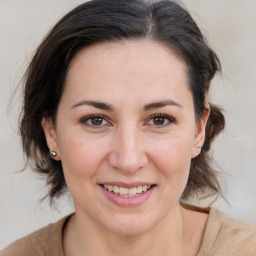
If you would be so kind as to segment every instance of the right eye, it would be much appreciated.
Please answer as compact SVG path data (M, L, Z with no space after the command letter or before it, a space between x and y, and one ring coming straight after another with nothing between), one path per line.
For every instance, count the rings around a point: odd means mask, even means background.
M168 115L159 113L160 114L155 114L149 117L149 119L146 123L146 124L154 127L161 128L169 126L174 123L176 123L176 120L172 117Z
M87 126L94 128L100 128L104 126L109 126L110 124L103 115L89 115L91 116L87 116L83 118L82 117L81 123L82 123Z

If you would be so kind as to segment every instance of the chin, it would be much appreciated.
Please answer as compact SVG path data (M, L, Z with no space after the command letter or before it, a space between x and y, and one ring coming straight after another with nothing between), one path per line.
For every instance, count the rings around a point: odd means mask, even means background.
M107 225L105 225L106 228L113 233L116 234L124 236L132 236L141 234L146 232L152 228L156 225L156 221L150 218L146 218L150 216L140 215L132 215L126 216L128 215L121 215L123 216L118 216L113 220L108 221Z

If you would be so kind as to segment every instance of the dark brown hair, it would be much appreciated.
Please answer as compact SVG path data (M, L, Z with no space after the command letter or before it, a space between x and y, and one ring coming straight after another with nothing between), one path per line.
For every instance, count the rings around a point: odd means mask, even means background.
M49 194L51 201L61 195L66 188L61 162L53 160L50 156L41 124L42 117L55 119L58 106L65 85L65 81L70 63L74 56L83 48L97 43L124 40L141 40L146 39L161 43L175 51L186 62L190 87L193 97L196 117L199 121L205 109L205 96L209 89L210 83L216 72L221 70L219 61L214 51L210 49L198 27L188 12L174 1L157 1L149 3L145 0L92 0L78 6L63 17L51 30L37 49L24 77L24 97L23 108L20 125L20 130L24 151L28 159L34 162L36 171L45 175L49 186ZM188 182L182 197L184 199L196 194L206 194L210 192L219 193L220 189L216 174L212 168L208 153L211 143L215 137L224 127L225 121L223 115L218 107L211 105L211 110L206 129L206 138L200 155L192 160Z

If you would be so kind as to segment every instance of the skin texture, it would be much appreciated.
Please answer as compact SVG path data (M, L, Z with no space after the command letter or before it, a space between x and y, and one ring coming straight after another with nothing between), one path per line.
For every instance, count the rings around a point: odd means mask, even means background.
M76 214L69 222L65 231L64 246L66 255L83 255L78 252L88 255L118 255L127 255L137 255L144 253L151 256L157 253L179 255L195 255L200 244L207 217L200 213L191 213L180 206L179 199L186 185L188 177L191 158L196 157L200 152L199 146L203 144L205 133L205 127L209 114L209 110L205 112L201 120L196 120L194 110L192 95L187 81L186 64L168 48L155 42L145 41L123 41L119 42L98 44L82 50L77 54L71 63L64 91L57 112L56 127L51 120L43 119L42 123L45 133L49 149L57 152L56 160L61 160L67 185L74 200ZM136 206L121 207L110 201L102 191L100 184L107 184L111 182L123 182L127 183L140 182L155 185L153 192L148 199ZM111 109L102 109L102 105L92 105L90 101L106 103ZM169 103L164 106L148 105L157 102ZM90 115L101 115L99 119L89 119ZM166 115L159 118L158 114Z

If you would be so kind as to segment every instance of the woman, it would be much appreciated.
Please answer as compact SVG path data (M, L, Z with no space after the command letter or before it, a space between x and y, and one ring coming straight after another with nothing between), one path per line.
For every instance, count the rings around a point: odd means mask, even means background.
M207 154L214 138L224 127L224 117L217 107L207 102L206 97L212 79L221 66L217 56L207 45L199 29L187 11L173 1L161 1L150 3L138 0L93 0L80 5L65 16L56 24L38 48L26 74L23 113L20 128L24 150L29 160L33 160L37 171L44 174L50 186L49 195L52 203L68 189L74 199L75 213L30 235L15 242L3 250L0 255L180 255L254 255L256 251L256 230L255 226L231 219L216 209L206 209L182 203L191 197L201 195L221 194L220 186Z

